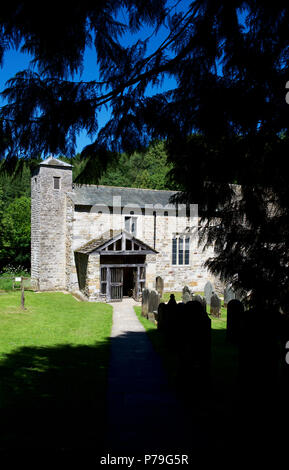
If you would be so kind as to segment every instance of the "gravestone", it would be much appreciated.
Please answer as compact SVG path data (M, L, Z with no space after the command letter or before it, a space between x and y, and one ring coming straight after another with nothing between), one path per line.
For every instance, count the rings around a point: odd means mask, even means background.
M171 293L170 298L168 302L168 305L173 306L177 305L175 298L175 296L176 295L172 294Z
M211 357L211 321L204 309L202 304L198 301L193 300L185 305L183 325L182 343L180 349L181 358L180 371L183 374L188 374L188 370L194 374L193 380L194 384L200 385L207 381ZM180 377L181 381L186 377Z
M164 283L163 279L159 276L157 277L156 278L156 290L159 294L161 298L163 295L164 287Z
M184 286L182 293L182 300L184 304L185 304L191 300L192 300L192 294L189 287L188 286Z
M170 350L174 349L175 345L177 345L178 337L178 333L176 336L176 330L178 329L176 326L176 319L174 314L177 308L177 304L173 305L169 305L164 303L160 303L158 308L157 319L158 317L157 324L158 330L162 333L165 340L167 346Z
M182 302L185 304L190 301L192 300L192 295L190 290L188 286L184 286L183 290L182 291Z
M221 307L221 301L217 294L215 293L213 293L211 297L210 304L210 313L215 317L219 318L221 315L220 311Z
M204 289L204 294L206 301L207 304L210 305L211 299L213 292L213 287L210 281L208 281L205 286Z
M145 288L142 292L142 317L143 315L146 319L148 316L148 312L149 312L148 308L149 300L149 293L150 293L149 289Z
M157 321L157 316L158 316L157 312L154 312L150 313L149 311L148 316L148 320L152 321L150 322L156 323Z
M160 303L158 307L157 326L158 330L163 331L164 331L166 326L165 324L166 318L165 319L166 314L165 314L167 307L165 303Z
M198 295L193 296L192 300L195 301L199 302L202 306L204 310L205 313L206 311L206 299L200 295L196 294Z
M148 314L151 313L152 313L158 310L158 308L160 301L160 295L155 290L151 290L150 292L149 290L148 303Z
M185 292L182 297L182 302L185 304L190 301L192 300L192 296L187 292Z
M234 290L233 289L231 285L227 285L224 290L224 305L226 308L228 304L231 300L236 299L236 295Z
M253 308L245 312L244 319L241 323L240 336L238 345L239 349L239 366L240 382L242 389L242 394L250 404L254 400L263 406L267 406L268 402L276 398L279 369L280 355L280 348L278 330L279 319L278 314L274 309L264 306Z
M244 295L244 293L239 289L238 288L235 292L235 299L240 300L238 301L243 301Z
M227 308L227 329L226 333L227 339L233 343L239 343L240 333L241 323L244 312L244 308L242 303L238 299L233 299L228 302Z

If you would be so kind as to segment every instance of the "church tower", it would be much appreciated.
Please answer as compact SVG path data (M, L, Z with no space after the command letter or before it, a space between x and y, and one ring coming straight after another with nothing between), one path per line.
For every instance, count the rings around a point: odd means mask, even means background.
M55 290L66 289L66 193L72 190L72 166L51 156L39 164L39 165L33 172L31 180L31 278L32 286L39 290Z

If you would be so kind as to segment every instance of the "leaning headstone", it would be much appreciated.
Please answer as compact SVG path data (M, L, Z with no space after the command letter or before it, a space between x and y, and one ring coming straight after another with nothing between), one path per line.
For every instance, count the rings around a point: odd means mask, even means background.
M164 286L164 282L163 280L159 275L156 279L156 290L159 294L161 298L163 296Z
M244 306L238 299L233 299L228 302L227 308L227 339L233 343L239 343L240 333L241 323L244 312Z
M148 303L148 313L153 313L153 312L158 310L158 308L160 301L160 295L155 290L151 290L150 292L149 290Z
M149 312L148 308L149 304L149 293L150 293L149 289L145 288L142 292L142 317L143 315L146 319L148 316L148 312Z
M204 289L204 294L206 301L207 304L210 305L211 299L213 292L213 287L210 281L208 281L205 286Z
M214 316L218 318L221 316L220 310L221 308L221 301L217 294L215 293L213 293L211 297L210 304L210 313Z
M227 285L224 290L224 305L226 308L228 304L231 300L236 299L236 295L234 290L233 289L231 285Z

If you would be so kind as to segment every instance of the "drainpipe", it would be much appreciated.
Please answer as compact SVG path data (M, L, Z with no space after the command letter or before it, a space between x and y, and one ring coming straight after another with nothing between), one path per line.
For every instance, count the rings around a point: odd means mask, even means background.
M153 248L156 249L156 211L153 212L154 220L154 235Z

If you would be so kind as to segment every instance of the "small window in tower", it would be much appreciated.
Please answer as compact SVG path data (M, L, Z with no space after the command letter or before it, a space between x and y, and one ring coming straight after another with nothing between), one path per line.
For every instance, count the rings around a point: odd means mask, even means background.
M60 189L60 177L53 177L54 185L54 189Z

